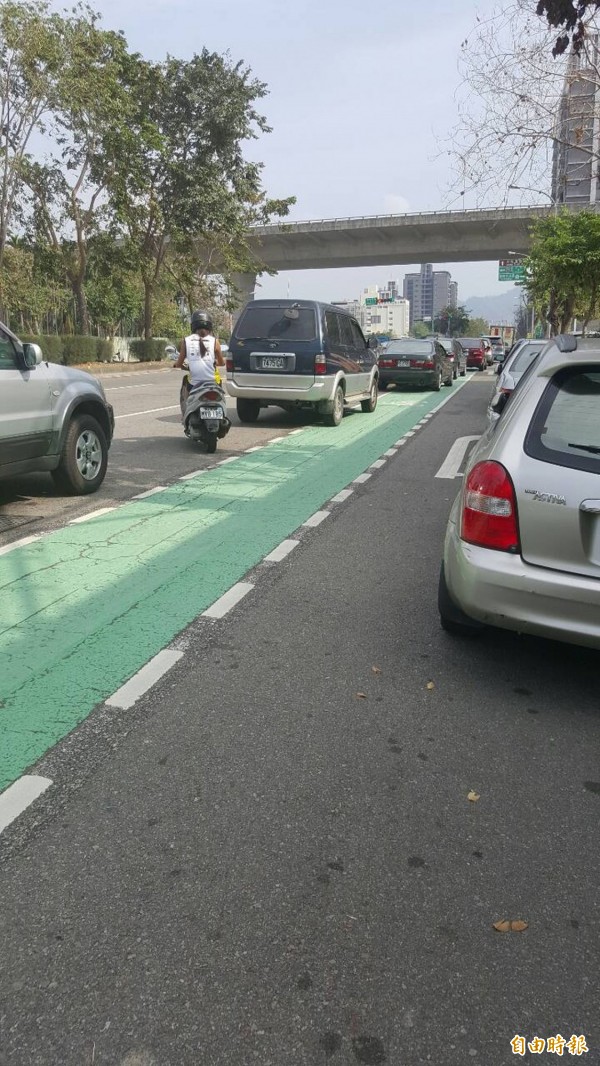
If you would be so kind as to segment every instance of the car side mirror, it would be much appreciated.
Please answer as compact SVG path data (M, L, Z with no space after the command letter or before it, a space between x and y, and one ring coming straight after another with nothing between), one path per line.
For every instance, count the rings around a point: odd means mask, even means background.
M43 362L43 354L39 345L32 343L25 343L23 346L23 357L25 365L28 369L32 369Z
M377 339L374 335L370 335L367 341L367 345L370 350L375 350L379 347Z
M178 357L178 352L176 348L172 345L168 345L165 349L165 354L168 359L175 361Z

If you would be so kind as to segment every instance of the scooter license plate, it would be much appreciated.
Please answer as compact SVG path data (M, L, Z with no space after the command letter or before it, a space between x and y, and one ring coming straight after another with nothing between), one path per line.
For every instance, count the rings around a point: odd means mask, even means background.
M225 416L222 407L199 407L199 414L201 419L206 419L210 420L221 419Z

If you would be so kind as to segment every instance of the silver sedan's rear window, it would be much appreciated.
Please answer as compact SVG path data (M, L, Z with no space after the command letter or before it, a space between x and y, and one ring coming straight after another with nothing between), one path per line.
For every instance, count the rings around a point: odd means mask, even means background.
M525 441L525 451L532 457L562 466L600 473L600 365L580 366L561 370L551 381L535 413Z

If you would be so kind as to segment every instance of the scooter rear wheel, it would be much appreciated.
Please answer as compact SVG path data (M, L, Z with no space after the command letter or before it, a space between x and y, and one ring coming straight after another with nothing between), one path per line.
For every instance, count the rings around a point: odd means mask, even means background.
M212 435L205 441L206 450L208 454L215 454L217 447L217 439L216 435Z

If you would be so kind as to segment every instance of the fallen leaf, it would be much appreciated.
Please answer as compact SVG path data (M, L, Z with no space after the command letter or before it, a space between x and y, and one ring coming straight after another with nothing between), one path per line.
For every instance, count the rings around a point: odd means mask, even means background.
M429 681L426 686L428 690L433 690L435 687L435 685L433 681Z
M470 791L468 794L467 799L472 802L476 802L480 799L480 795L474 791Z
M375 674L380 674L381 672L381 668L375 665L373 666L372 667L372 672Z
M367 695L366 694L362 692L358 692L357 694L356 692L356 698L359 699L367 699Z
M522 932L528 928L528 923L522 920L502 920L492 924L493 928L497 931L502 933L511 931L516 932Z

